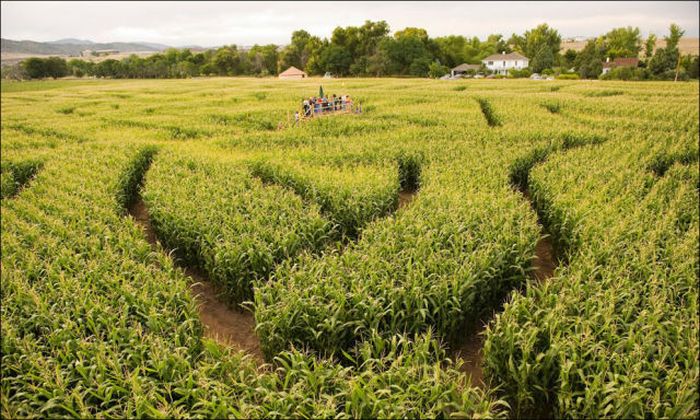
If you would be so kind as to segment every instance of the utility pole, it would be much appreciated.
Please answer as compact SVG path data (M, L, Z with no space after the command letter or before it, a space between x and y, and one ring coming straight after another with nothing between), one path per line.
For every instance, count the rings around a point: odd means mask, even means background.
M676 70L675 75L674 82L676 82L678 78L680 65L681 59L681 54L680 49L678 53L679 55Z

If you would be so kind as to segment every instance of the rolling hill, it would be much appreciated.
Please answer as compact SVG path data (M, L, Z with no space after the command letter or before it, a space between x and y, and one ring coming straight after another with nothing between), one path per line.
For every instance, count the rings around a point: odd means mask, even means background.
M93 50L106 50L111 49L126 52L161 51L170 48L166 45L151 43L109 42L111 43L97 43L86 40L70 39L65 39L49 42L40 42L25 40L19 41L2 38L0 47L3 54L44 55L79 56L81 51L88 49Z

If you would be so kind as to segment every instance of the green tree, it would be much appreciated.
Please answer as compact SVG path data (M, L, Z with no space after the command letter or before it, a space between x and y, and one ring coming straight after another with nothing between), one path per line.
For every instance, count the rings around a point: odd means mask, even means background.
M605 35L607 50L607 54L610 58L625 57L638 57L642 44L639 28L627 26L629 27L614 28Z
M648 68L652 75L659 79L673 79L675 75L675 71L679 58L678 44L685 32L676 24L674 23L669 26L669 35L664 37L667 45L663 48L658 48L649 62Z
M390 48L388 45L396 41L392 38L387 37L380 42L374 54L371 55L368 59L368 74L378 77L390 74L390 69L392 65L391 59L388 52Z
M490 48L490 46L493 46L493 53L489 52L488 56L494 53L511 53L512 51L508 41L505 40L501 34L492 34L487 37L485 48Z
M431 52L431 49L434 45L430 40L425 29L409 27L395 33L393 38L388 38L380 44L380 48L383 49L388 59L388 68L387 74L404 75L427 76L428 70L434 56Z
M598 38L589 40L583 50L578 53L575 62L575 66L581 78L586 79L593 79L598 77L602 71L602 61L605 55L605 48L603 36Z
M92 62L79 59L70 59L67 63L70 73L77 77L82 77L94 74L94 63Z
M365 75L369 73L370 57L375 54L380 41L388 35L389 31L389 25L384 21L374 22L367 20L361 27L337 27L333 32L329 45L333 46L331 52L325 54L331 54L343 60L336 60L336 65L343 63L343 68L338 68L338 74L342 74ZM337 49L338 47L344 49L347 54L340 55ZM346 59L346 55L350 57L349 63Z
M530 59L530 69L534 72L540 72L555 65L555 60L559 52L561 43L561 38L557 30L551 28L546 24L540 24L536 28L526 31L523 36L513 35L508 43L514 45L515 49Z
M248 60L250 64L250 71L255 74L277 74L277 67L278 55L277 46L273 44L262 46L255 44L248 52Z
M334 74L343 76L348 74L350 66L352 62L352 56L348 50L338 45L330 44L321 49L316 65L318 68L318 73L330 72Z
M699 79L700 65L699 57L697 56L686 55L683 59L681 65L685 70L688 77L694 79Z
M290 66L294 66L300 69L307 70L307 64L313 55L322 45L320 38L310 35L306 30L299 30L292 33L291 44L285 48L282 54L280 63L283 70Z
M434 78L439 78L449 73L450 69L447 66L443 65L438 61L434 61L429 65L428 72L429 77Z
M68 67L65 59L58 57L50 57L45 60L45 64L46 76L51 77L55 79L67 76L69 73Z
M431 58L427 56L423 56L417 58L413 60L409 66L408 73L413 76L424 77L428 76L429 71L431 62Z
M645 42L645 58L648 60L652 57L654 52L657 38L655 34L650 34L647 38Z
M385 21L372 22L368 20L360 27L358 32L359 42L358 48L356 54L353 58L353 63L350 68L351 74L358 75L365 75L369 74L369 70L370 62L369 58L377 52L378 46L382 39L386 38L390 31L389 24Z
M233 45L229 46L225 46L217 50L213 58L213 63L219 75L233 75L240 74L240 57L237 46Z
M29 79L38 79L48 77L45 63L44 59L33 57L27 59L22 62L23 69Z
M121 63L117 60L113 59L108 59L95 64L95 74L97 77L110 78L115 78L119 76L120 72L120 67Z
M672 23L669 28L669 35L666 37L664 37L666 44L665 48L668 50L673 50L678 51L678 46L680 39L684 36L685 31L680 28L676 23Z
M437 58L443 63L451 68L463 63L467 62L469 58L467 54L467 40L464 36L450 35L451 36L439 37L434 40L437 46L438 50Z
M569 69L575 66L576 59L578 55L578 54L575 50L571 49L567 49L567 50L562 57L561 64L564 67L568 70Z

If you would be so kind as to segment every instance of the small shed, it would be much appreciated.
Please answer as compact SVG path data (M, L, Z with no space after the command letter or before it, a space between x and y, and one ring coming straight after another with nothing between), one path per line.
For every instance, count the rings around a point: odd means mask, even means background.
M471 70L472 71L476 72L477 71L481 68L481 65L475 64L467 64L465 63L451 69L451 77L454 77L460 74L462 74L466 73Z
M292 66L285 70L284 72L280 73L278 77L281 79L302 79L308 77L306 73L304 71L300 70L293 66Z

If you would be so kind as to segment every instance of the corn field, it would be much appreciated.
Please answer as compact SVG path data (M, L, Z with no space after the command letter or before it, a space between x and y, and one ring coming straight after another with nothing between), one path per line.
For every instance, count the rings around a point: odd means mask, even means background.
M296 124L291 116L300 99L318 90L318 80L280 81L271 79L219 78L182 80L118 80L3 83L0 151L2 348L0 414L4 418L32 417L393 418L397 417L528 418L535 416L575 418L692 418L700 416L699 218L698 83L496 80L442 81L399 79L323 79L326 93L350 92L364 113L327 116ZM252 319L264 361L210 337L191 270L200 270L223 303ZM475 334L484 334L480 361L484 383L474 384L457 350ZM551 278L538 281L533 274L538 244L546 236L553 242L559 264ZM143 200L156 241L151 243L131 209Z

